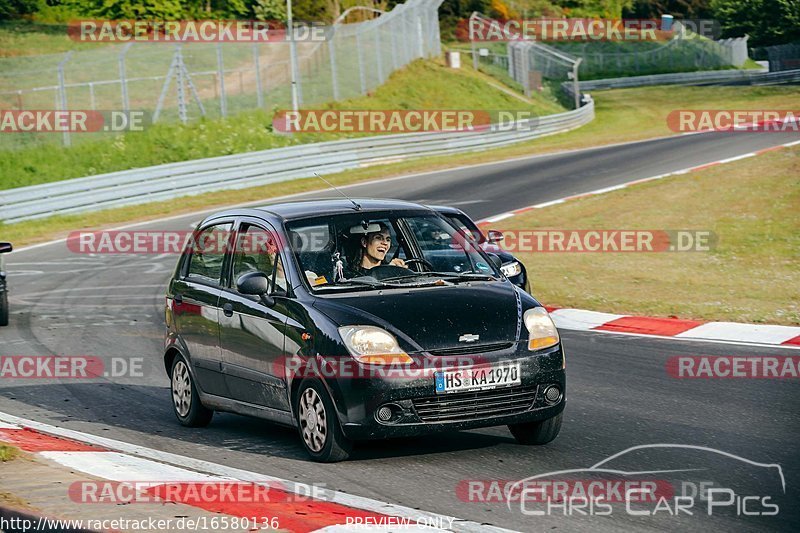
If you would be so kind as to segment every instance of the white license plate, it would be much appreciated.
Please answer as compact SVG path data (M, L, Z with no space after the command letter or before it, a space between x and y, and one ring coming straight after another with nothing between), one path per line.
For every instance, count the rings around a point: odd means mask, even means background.
M447 393L489 389L521 384L520 363L507 363L505 364L476 366L442 371L434 373L436 393Z

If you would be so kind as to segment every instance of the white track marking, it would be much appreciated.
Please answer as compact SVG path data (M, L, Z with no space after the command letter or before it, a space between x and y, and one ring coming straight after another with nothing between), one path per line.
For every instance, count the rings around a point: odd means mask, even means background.
M747 324L727 322L709 322L679 334L675 337L685 338L721 340L740 342L750 342L768 344L780 344L800 335L800 327Z
M548 207L562 203L569 200L587 196L597 195L626 188L633 185L656 180L671 176L680 175L720 164L723 164L759 155L765 151L794 146L800 144L800 140L778 145L760 151L747 153L732 157L670 172L639 179L612 186L576 194L561 198L525 207L516 209L512 211L491 216L478 221L478 223L491 223L512 217L522 211L526 211L530 209L539 209ZM696 132L686 133L689 134L696 134Z
M492 217L485 219L486 221L491 223L500 221L501 220L514 216L513 213L503 213L505 214L496 215Z
M718 344L749 347L754 347L775 349L800 350L800 346L773 344L768 344L753 342L732 341L722 340L693 338L657 335L618 331L592 330L588 330L576 328L566 328L560 328L565 330L584 331L596 335L618 335L650 339L656 339L691 343L710 344Z
M204 474L122 453L102 451L43 451L40 455L70 469L79 471L86 474L112 481L125 482L152 482L157 483L180 482L230 481L234 479Z
M0 422L16 424L43 432L102 447L140 458L154 461L152 468L161 468L168 465L218 478L258 483L277 482L288 491L305 496L310 494L318 495L320 499L363 510L416 520L425 518L446 521L454 517L419 510L337 491L329 490L279 478L167 452L51 425L0 412ZM513 531L456 518L450 531L469 533L489 532L504 533ZM103 455L110 452L96 452ZM139 479L146 475L142 473ZM106 477L104 473L99 477Z
M600 312L575 309L559 309L549 313L557 327L568 329L589 330L625 316L623 315Z

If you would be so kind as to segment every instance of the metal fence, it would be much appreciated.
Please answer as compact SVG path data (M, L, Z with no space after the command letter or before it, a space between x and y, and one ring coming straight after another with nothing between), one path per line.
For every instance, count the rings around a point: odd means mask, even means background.
M719 69L741 66L746 58L746 38L713 41L686 30L676 32L671 40L664 42L614 42L583 44L571 43L553 43L553 47L561 52L582 59L580 74L583 79L593 79L624 75L633 76L674 72Z
M561 84L569 79L577 83L580 60L542 43L528 40L519 41L510 39L507 43L495 42L486 42L482 43L472 40L470 44L473 66L508 83L512 86L518 87L529 97L535 92L544 93L548 96L562 100L563 105L576 109L581 106L577 90L568 95L560 90ZM489 28L494 22L476 11L470 17L470 28L474 24Z
M582 79L601 79L616 76L637 76L651 74L717 69L726 69L743 65L747 58L747 37L714 41L695 34L676 21L672 38L667 41L620 42L616 41L577 42L559 41L545 43L532 40L512 40L504 51L497 42L482 43L470 42L474 66L500 78L499 66L505 66L511 76L527 90L531 86L541 86L539 78L564 81L577 79L577 74ZM476 12L469 19L489 28L493 21ZM518 55L524 51L529 57L526 65ZM574 66L579 64L579 72L575 73Z
M594 119L594 103L589 97L579 109L509 125L493 126L489 131L437 132L391 135L308 144L284 148L156 166L2 191L0 198L0 219L8 223L54 215L84 212L169 199L208 192L251 187L322 174L336 173L348 169L430 155L440 155L487 149L566 131L580 126Z
M254 109L289 108L291 103L289 41L262 43L189 43L182 45L159 43L130 43L123 45L98 45L99 49L41 56L0 59L0 108L47 110L143 110L155 121L187 121L200 117L219 118ZM435 56L441 53L438 17L438 8L443 0L410 0L373 19L353 24L336 24L324 28L325 40L320 42L296 42L298 61L297 93L300 106L306 106L363 95L385 82L392 72L417 58ZM0 150L47 142L62 142L67 145L78 139L94 139L111 133L64 135L25 133L0 136Z
M732 70L692 72L626 77L598 80L581 81L579 85L581 91L586 91L658 85L765 85L788 84L800 82L800 69L776 72L767 72L752 69L748 70Z
M800 68L800 43L788 43L790 44L777 45L765 47L756 47L752 49L752 55L754 60L764 60L769 62L769 70L773 71L792 70Z

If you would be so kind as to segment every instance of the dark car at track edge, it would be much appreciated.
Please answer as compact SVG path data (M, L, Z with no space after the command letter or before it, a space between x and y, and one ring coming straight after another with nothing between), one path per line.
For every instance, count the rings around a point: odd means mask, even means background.
M461 231L473 238L485 252L496 254L501 260L501 271L511 282L531 294L530 280L525 265L512 254L501 247L500 242L505 238L501 231L488 229L484 232L468 215L458 208L448 206L428 205L433 209L440 213Z
M0 326L7 326L9 322L9 314L8 293L6 273L2 254L11 252L13 248L11 243L5 242L0 242Z

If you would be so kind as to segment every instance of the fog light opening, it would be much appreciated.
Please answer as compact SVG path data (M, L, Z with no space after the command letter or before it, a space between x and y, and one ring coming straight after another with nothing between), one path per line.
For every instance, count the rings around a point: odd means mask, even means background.
M401 410L399 406L395 404L386 404L376 409L375 416L378 421L382 423L386 423L393 422L400 418Z
M546 403L552 405L558 403L562 397L562 393L560 387L556 385L551 385L546 387L543 393L544 399Z

